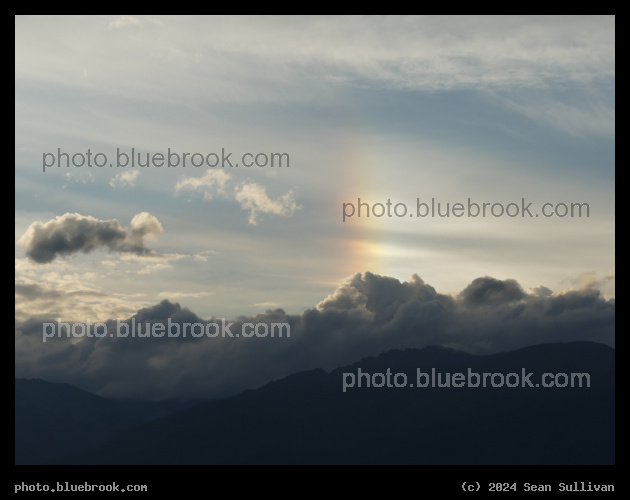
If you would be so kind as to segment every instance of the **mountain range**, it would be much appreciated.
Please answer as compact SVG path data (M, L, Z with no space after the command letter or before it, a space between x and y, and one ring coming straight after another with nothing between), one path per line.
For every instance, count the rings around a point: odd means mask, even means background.
M304 371L221 400L190 403L117 401L102 398L65 384L16 379L16 463L95 464L564 464L613 464L615 460L615 349L593 342L539 344L510 352L479 356L441 347L389 351L328 372L321 370ZM431 387L431 372L442 375L459 373L463 376L449 380L480 382L479 387ZM542 373L562 374L555 379L567 387L541 387ZM571 373L588 373L590 386L570 387ZM486 388L481 386L482 373L503 374L486 378Z

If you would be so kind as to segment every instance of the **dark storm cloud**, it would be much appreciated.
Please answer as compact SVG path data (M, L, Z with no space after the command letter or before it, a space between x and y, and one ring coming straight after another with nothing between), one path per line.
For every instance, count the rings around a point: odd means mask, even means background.
M116 220L100 220L90 216L68 213L57 217L45 223L39 222L32 223L18 242L26 248L26 256L37 263L47 263L52 261L58 256L65 256L80 252L87 253L99 247L107 248L112 251L129 252L141 255L152 253L149 249L144 246L144 237L156 235L162 232L162 228L158 220L147 212L143 212L133 217L129 228L125 228Z
M282 309L268 310L263 314L226 321L233 333L240 332L243 323L288 323L291 337L257 337L249 338L224 336L137 338L116 336L117 329L143 324L177 324L181 333L186 324L222 324L222 318L202 319L191 311L167 300L139 311L131 319L107 321L107 336L85 338L79 342L63 337L41 341L42 321L33 319L16 327L16 376L41 378L72 383L107 396L153 398L180 397L211 398L229 395L302 370L317 368L331 369L390 349L441 345L475 353L493 353L541 343L587 340L614 345L615 305L613 300L605 300L593 286L556 295L543 286L526 293L517 282L486 277L476 279L456 297L439 293L415 274L408 283L370 273L355 274L315 307L297 315L287 314Z

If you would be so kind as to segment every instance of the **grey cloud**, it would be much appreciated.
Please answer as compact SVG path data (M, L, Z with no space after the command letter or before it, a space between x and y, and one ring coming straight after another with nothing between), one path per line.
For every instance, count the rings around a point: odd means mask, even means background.
M515 301L525 298L526 294L518 283L514 280L509 279L505 280L500 280L485 276L481 278L476 279L461 292L460 297L464 304L469 305L489 305Z
M553 291L547 287L541 285L541 286L534 288L532 291L533 294L542 297L548 297L552 295Z
M162 226L155 217L146 212L141 212L132 219L130 228L125 228L116 220L100 220L90 216L84 216L77 213L67 213L44 223L38 221L31 224L18 242L25 247L27 257L38 263L47 263L52 261L58 256L67 256L79 252L88 253L99 247L107 248L112 251L123 252L130 252L136 254L149 254L153 252L144 246L144 239L148 236L153 236L162 232Z
M62 291L53 287L49 287L34 283L23 283L15 282L15 294L19 296L22 302L26 301L49 300L66 300L78 297L89 297L104 298L108 297L105 293L91 290Z
M551 293L546 289L526 294L516 281L484 277L476 279L456 297L439 293L415 274L408 282L369 273L356 273L315 307L298 314L288 314L279 308L254 316L243 316L230 320L232 333L240 332L243 323L289 323L290 337L200 337L120 338L115 336L119 321L107 321L107 336L85 337L80 343L64 337L41 342L41 317L16 326L16 375L73 383L106 396L154 398L179 397L210 398L226 396L302 370L317 368L332 369L390 349L441 345L479 354L511 350L538 343L589 340L614 346L615 305L613 300L605 300L597 289L590 288L562 293ZM128 324L178 324L181 332L185 323L222 323L222 318L202 318L179 304L166 301L140 310L132 317L119 322Z
M15 283L15 293L20 296L22 300L32 301L44 298L51 299L57 299L63 296L62 292L55 290L49 290L38 284Z

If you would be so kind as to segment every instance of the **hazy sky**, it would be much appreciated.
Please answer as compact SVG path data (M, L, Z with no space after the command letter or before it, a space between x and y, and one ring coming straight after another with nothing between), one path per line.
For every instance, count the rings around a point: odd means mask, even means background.
M43 317L77 321L127 318L166 299L189 309L200 318L252 315L277 308L296 315L313 308L358 272L393 277L404 283L415 274L441 294L456 297L478 277L517 281L527 294L542 286L552 294L597 288L605 299L614 298L615 17L523 17L256 17L30 16L16 18L15 183L16 323ZM539 213L543 203L588 203L590 217L417 217L417 198L422 202L468 203L530 204L531 213ZM143 156L171 152L227 155L240 167L108 167L118 150L130 154L132 148ZM369 203L405 203L405 217L343 217L342 205L360 200ZM42 167L45 153L88 153L109 158L106 167ZM240 163L244 153L287 153L289 165L246 168Z

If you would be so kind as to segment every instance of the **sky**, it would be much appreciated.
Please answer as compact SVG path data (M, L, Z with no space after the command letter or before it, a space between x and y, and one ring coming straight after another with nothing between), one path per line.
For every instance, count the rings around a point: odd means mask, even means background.
M615 16L427 16L211 17L209 16L18 16L15 20L15 268L16 375L72 382L104 395L129 397L214 396L226 394L303 369L354 361L385 349L441 344L480 353L548 340L590 339L614 345L615 241ZM126 321L133 317L166 320L175 314L205 322L218 318L286 318L296 328L290 339L207 339L167 344L154 338L128 345L120 339L64 339L42 342L43 322ZM180 165L118 166L133 150L137 161L175 153ZM432 202L453 210L448 217L418 217ZM543 216L544 203L547 211L582 206L582 216ZM461 215L470 205L487 203L486 217ZM63 161L86 161L88 149L97 165L67 166ZM508 339L500 336L501 325L514 334Z

